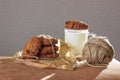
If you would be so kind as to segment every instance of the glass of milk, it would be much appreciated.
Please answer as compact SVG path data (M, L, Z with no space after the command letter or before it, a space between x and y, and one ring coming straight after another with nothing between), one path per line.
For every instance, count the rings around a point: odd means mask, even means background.
M86 41L87 43L89 33L88 29L80 30L76 30L66 29L65 27L65 42L66 42L72 45L75 51L75 56L81 56L82 54L82 49L85 43Z

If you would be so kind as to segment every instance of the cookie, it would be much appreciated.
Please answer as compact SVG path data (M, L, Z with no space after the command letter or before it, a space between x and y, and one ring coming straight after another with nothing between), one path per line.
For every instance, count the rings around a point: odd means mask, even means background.
M52 46L42 46L40 53L41 54L54 53L57 51L58 51L58 47L54 45Z
M23 51L22 55L32 56L36 56L39 52L40 48L41 50L41 44L42 46L41 41L38 37L34 37L30 39L27 43L23 49Z

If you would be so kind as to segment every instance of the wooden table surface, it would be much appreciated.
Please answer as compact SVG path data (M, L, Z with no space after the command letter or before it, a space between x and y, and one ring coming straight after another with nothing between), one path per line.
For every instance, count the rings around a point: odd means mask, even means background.
M91 66L80 67L80 68L73 71L64 70L50 69L44 69L33 67L31 67L21 63L14 63L12 59L0 59L0 80L47 80L43 78L49 75L51 76L48 80L120 80L120 62L115 59L113 59L111 63L105 68L106 67L89 67Z

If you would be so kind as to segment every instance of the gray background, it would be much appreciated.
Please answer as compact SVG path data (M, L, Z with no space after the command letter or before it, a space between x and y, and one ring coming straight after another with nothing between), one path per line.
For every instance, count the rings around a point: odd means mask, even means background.
M96 33L97 35L106 36L107 36L114 47L116 51L115 59L116 57L119 61L120 59L120 48L119 50L120 44L120 0L0 0L0 56L7 55L12 55L17 51L21 50L26 42L33 36L35 36L39 34L48 34L57 38L64 39L64 22L67 20L73 20L75 19L82 20L89 24L89 31L92 32Z

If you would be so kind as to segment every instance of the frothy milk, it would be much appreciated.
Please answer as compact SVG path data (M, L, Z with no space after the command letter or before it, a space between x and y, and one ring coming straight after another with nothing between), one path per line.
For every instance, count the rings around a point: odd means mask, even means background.
M82 52L82 49L85 43L86 41L87 43L88 37L88 33L89 35L88 29L84 30L73 30L65 29L65 42L70 43L74 48L75 52L75 56L81 56Z

